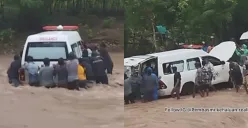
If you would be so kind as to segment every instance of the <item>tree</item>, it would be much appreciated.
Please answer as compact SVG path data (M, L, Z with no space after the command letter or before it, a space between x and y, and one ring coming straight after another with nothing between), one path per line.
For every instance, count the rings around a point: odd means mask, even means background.
M161 47L165 47L166 50L173 49L176 42L193 43L199 43L204 40L205 41L210 41L210 36L215 35L215 41L220 42L227 39L231 34L234 28L239 29L243 27L233 27L238 26L237 22L242 23L241 16L237 17L241 11L246 13L246 7L241 5L246 5L244 0L172 0L126 0L126 19L125 24L127 28L129 35L125 41L126 45L135 45L132 43L136 43L137 47L140 42L141 38L144 39L153 44L154 50L151 49L150 52L156 51ZM162 42L158 36L156 36L154 26L161 25L166 26L168 30L166 43ZM244 22L247 24L248 21ZM139 35L138 33L143 33ZM235 17L235 21L233 17Z

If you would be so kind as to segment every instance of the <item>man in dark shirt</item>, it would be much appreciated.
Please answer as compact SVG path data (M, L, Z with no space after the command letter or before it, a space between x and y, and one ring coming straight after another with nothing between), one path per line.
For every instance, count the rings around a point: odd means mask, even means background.
M175 98L174 93L176 93L177 99L180 99L180 94L181 80L181 76L180 72L177 72L177 67L172 67L174 74L174 88L172 90L171 95L174 99L174 96Z
M103 60L96 52L92 52L92 69L95 76L96 83L108 84L108 77L105 71L105 68Z
M54 74L56 79L57 79L57 82L56 83L58 87L68 88L67 87L67 82L68 82L67 80L68 76L68 72L63 58L59 58L58 63L59 64L55 66Z
M14 85L12 86L18 87L20 85L19 76L19 70L21 67L21 60L19 56L17 55L14 56L14 61L11 63L9 68L7 72L9 79L9 83L11 83Z
M50 59L48 58L44 58L43 63L44 63L44 67L41 67L40 71L39 72L39 85L41 86L45 86L46 88L50 88L55 87L54 85L54 81L53 77L54 69L53 67L50 67Z
M231 80L233 84L236 89L236 92L238 92L240 87L243 83L243 76L241 72L241 70L238 64L234 62L230 62L229 66L230 70L229 72Z
M91 81L94 80L94 74L92 68L92 64L91 59L83 58L82 59L82 63L80 64L84 65L82 66L86 68L86 76L87 80Z
M113 65L114 67L113 62L106 48L106 46L103 42L100 46L100 54L103 59L106 70L107 68L107 73L110 74L112 74L113 67Z

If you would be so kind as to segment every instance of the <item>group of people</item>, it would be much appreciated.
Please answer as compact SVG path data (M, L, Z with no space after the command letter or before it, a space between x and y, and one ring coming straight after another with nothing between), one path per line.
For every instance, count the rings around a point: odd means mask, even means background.
M153 73L153 69L150 64L147 64L146 68L144 69L144 73L141 77L139 74L139 71L133 68L135 67L132 67L131 70L131 75L128 79L127 74L124 74L124 98L125 104L134 103L135 103L135 99L143 99L144 102L147 102L158 99L158 92L157 92L159 84L159 80L155 73Z
M36 64L34 63L32 55L27 57L27 61L24 65L24 69L28 74L28 81L30 86L44 86L48 88L59 87L67 88L71 90L82 88L88 88L87 83L91 83L94 81L97 83L108 84L108 78L107 74L112 74L113 67L113 63L104 43L102 43L99 50L93 49L88 48L87 45L83 45L82 50L82 54L83 52L82 58L77 58L73 52L69 53L68 58L69 59L65 61L63 58L59 58L57 64L53 65L50 64L50 58L43 58L43 65L41 68ZM19 55L15 55L14 60L11 64L7 72L9 81L13 86L17 87L22 84L19 79L19 71L22 67L21 62L21 58Z

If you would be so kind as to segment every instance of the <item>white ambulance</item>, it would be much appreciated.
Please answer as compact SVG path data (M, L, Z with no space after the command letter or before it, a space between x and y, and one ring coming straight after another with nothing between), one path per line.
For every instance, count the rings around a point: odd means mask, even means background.
M56 64L59 58L67 59L70 52L74 52L78 59L82 56L81 43L82 40L77 30L78 30L78 26L64 26L61 25L57 26L45 26L42 28L46 31L28 36L25 44L24 47L23 51L21 64L23 65L26 63L27 59L28 56L32 56L33 58L34 63L41 67L43 66L43 59L45 58L49 58L51 62L50 61L50 65Z
M143 74L144 69L149 62L153 68L156 75L160 78L159 85L160 87L159 92L159 96L166 96L170 94L174 86L174 74L171 67L177 67L178 72L180 72L181 76L181 93L186 94L191 94L193 91L194 84L196 72L195 62L202 62L203 59L207 59L213 64L216 76L215 80L212 81L212 84L217 84L222 83L229 82L229 62L227 62L232 56L236 48L235 42L227 41L229 42L224 42L216 46L212 49L210 53L207 53L202 50L190 49L181 49L163 52L144 55L136 56L129 57L124 59L125 72L129 77L131 74L131 68L132 66L140 71L140 74Z

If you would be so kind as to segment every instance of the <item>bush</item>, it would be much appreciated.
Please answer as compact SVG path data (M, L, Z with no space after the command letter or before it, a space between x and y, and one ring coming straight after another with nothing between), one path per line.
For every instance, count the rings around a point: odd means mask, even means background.
M93 30L87 25L85 25L85 27L87 31L86 30L88 38L92 38L93 36Z
M117 18L112 17L108 17L110 18L105 19L103 23L103 27L106 28L111 28L111 26L115 23L116 19Z
M15 32L13 29L9 28L10 29L5 29L1 31L0 32L0 43L9 43L13 38L13 36Z

